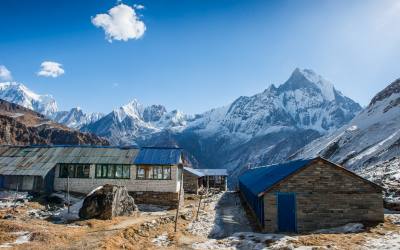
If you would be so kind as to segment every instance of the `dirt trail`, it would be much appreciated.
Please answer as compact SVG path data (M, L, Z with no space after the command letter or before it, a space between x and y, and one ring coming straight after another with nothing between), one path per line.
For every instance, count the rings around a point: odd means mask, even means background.
M217 206L217 220L220 220L220 226L222 229L222 231L218 238L228 237L237 232L251 232L252 229L241 204L240 198L237 193L231 192L226 192L221 198Z

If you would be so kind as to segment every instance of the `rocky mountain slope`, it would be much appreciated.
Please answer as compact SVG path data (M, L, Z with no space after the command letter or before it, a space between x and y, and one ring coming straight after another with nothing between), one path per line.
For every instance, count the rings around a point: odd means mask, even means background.
M308 145L295 154L290 158L300 158L320 155L333 161L344 165L350 169L359 173L364 176L385 186L389 191L388 197L400 196L395 190L400 188L400 176L399 172L400 168L400 78L392 83L374 97L368 106L347 125L333 133L317 140Z
M86 125L81 128L82 131L91 132L109 139L112 144L137 144L137 140L142 137L157 133L165 129L171 130L185 127L189 118L190 117L177 110L170 111L169 113L163 105L154 105L146 107L139 104L137 100L134 100L119 108L114 110L100 119L92 123Z
M312 71L296 69L285 83L277 87L273 85L263 92L250 97L240 97L228 106L218 108L196 116L189 120L183 128L165 129L160 132L151 134L138 139L138 143L148 145L176 144L184 148L197 159L201 167L214 168L227 168L232 175L236 176L247 167L278 162L282 161L308 143L342 126L352 119L362 109L359 105L335 89L333 85Z
M24 85L22 83L12 82L5 82L0 84L0 98L9 102L14 103L35 111L42 114L58 123L60 123L72 128L79 128L86 124L97 121L99 119L104 115L100 113L91 113L87 114L83 112L80 108L73 108L69 111L58 111L56 100L50 95L43 95L37 94L30 90Z
M109 145L108 141L93 134L80 132L56 123L48 119L43 115L18 105L2 100L0 100L0 144L26 145L33 144L81 144L104 145Z

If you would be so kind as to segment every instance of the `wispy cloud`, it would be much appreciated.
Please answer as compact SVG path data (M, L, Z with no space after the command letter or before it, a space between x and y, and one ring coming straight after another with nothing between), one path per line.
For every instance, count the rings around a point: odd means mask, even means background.
M134 8L139 10L144 9L145 9L145 6L140 4L134 4L133 6Z
M2 80L9 81L7 80L12 80L12 76L10 71L3 65L0 65L0 79Z
M92 23L97 27L101 27L105 32L106 38L110 43L114 40L122 41L126 41L130 39L138 39L142 37L146 31L146 27L143 21L141 21L133 8L124 4L120 4L108 10L108 14L98 14L92 19Z
M62 69L62 64L56 62L50 61L45 61L43 62L42 62L40 71L37 74L38 76L51 77L55 78L60 76L64 74L65 72L63 68Z

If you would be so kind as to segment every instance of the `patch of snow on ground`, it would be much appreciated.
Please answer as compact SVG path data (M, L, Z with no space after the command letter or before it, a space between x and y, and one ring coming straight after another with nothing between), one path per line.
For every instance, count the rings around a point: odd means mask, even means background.
M400 249L400 233L398 232L390 231L385 234L377 238L372 238L368 240L367 241L363 247L363 249L384 249L395 250ZM384 216L388 219L394 224L400 226L400 214L389 214Z
M367 242L364 247L364 249L390 249L396 250L400 249L400 234L395 232L390 232L378 238L372 239L368 241Z
M202 206L207 206L207 211L200 210L199 213L198 220L191 222L188 226L188 231L195 235L201 236L218 235L222 230L218 224L216 220L217 209L216 208L218 202L224 193L222 192L217 194L209 196L202 201Z
M164 233L158 236L151 241L155 244L154 245L162 247L168 247L166 246L170 245L171 241L169 240L168 235L165 231Z
M162 216L167 214L167 211L171 208L168 206L157 205L151 204L137 204L139 211L143 214L147 214L151 215Z
M29 192L20 192L4 190L5 191L0 191L0 209L5 208L10 208L16 206L14 207L24 206L24 203L31 199L32 197L27 193Z
M17 236L18 236L16 240L12 243L4 243L0 245L0 248L9 248L13 246L14 245L18 245L22 244L27 243L30 241L31 237L32 234L30 232L22 231L23 232L18 232L12 233Z
M68 213L68 207L65 207L58 211L55 215L55 217L60 219L61 222L71 221L74 220L78 220L79 218L79 211L81 208L83 204L84 199L82 199L71 206Z
M295 249L289 241L296 240L296 238L280 234L264 234L248 232L243 232L239 233L236 233L229 237L219 240L214 239L208 240L204 242L192 244L192 248L197 249L227 249L225 250L242 249L254 250L263 249Z
M363 231L364 227L363 224L359 223L350 223L343 226L333 228L325 229L321 229L314 232L317 233L334 234L337 233L354 233Z

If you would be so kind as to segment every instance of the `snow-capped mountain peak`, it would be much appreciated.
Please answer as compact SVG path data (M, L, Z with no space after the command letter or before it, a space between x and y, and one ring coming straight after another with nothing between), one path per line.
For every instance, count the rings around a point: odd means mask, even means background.
M56 112L57 112L57 104L54 98L50 95L40 95L35 93L29 89L21 83L15 82L5 82L0 84L0 98L5 100L22 106L38 112L43 114L47 116L50 116Z
M325 100L329 101L333 101L335 98L335 94L341 94L336 91L332 83L322 77L310 69L304 69L296 68L290 77L284 84L280 86L280 89L289 90L289 89L293 90L300 89L311 89L313 88L321 93Z
M133 99L133 100L113 111L116 113L116 114L120 122L124 120L127 116L132 117L130 118L141 120L142 118L143 106L135 99Z
M79 107L75 107L77 108L73 108L69 111L60 111L53 114L50 118L55 121L59 123L63 124L71 128L79 129L80 128L84 125L94 122L98 120L102 117L104 116L104 114L96 112L92 113L84 113L82 109Z

